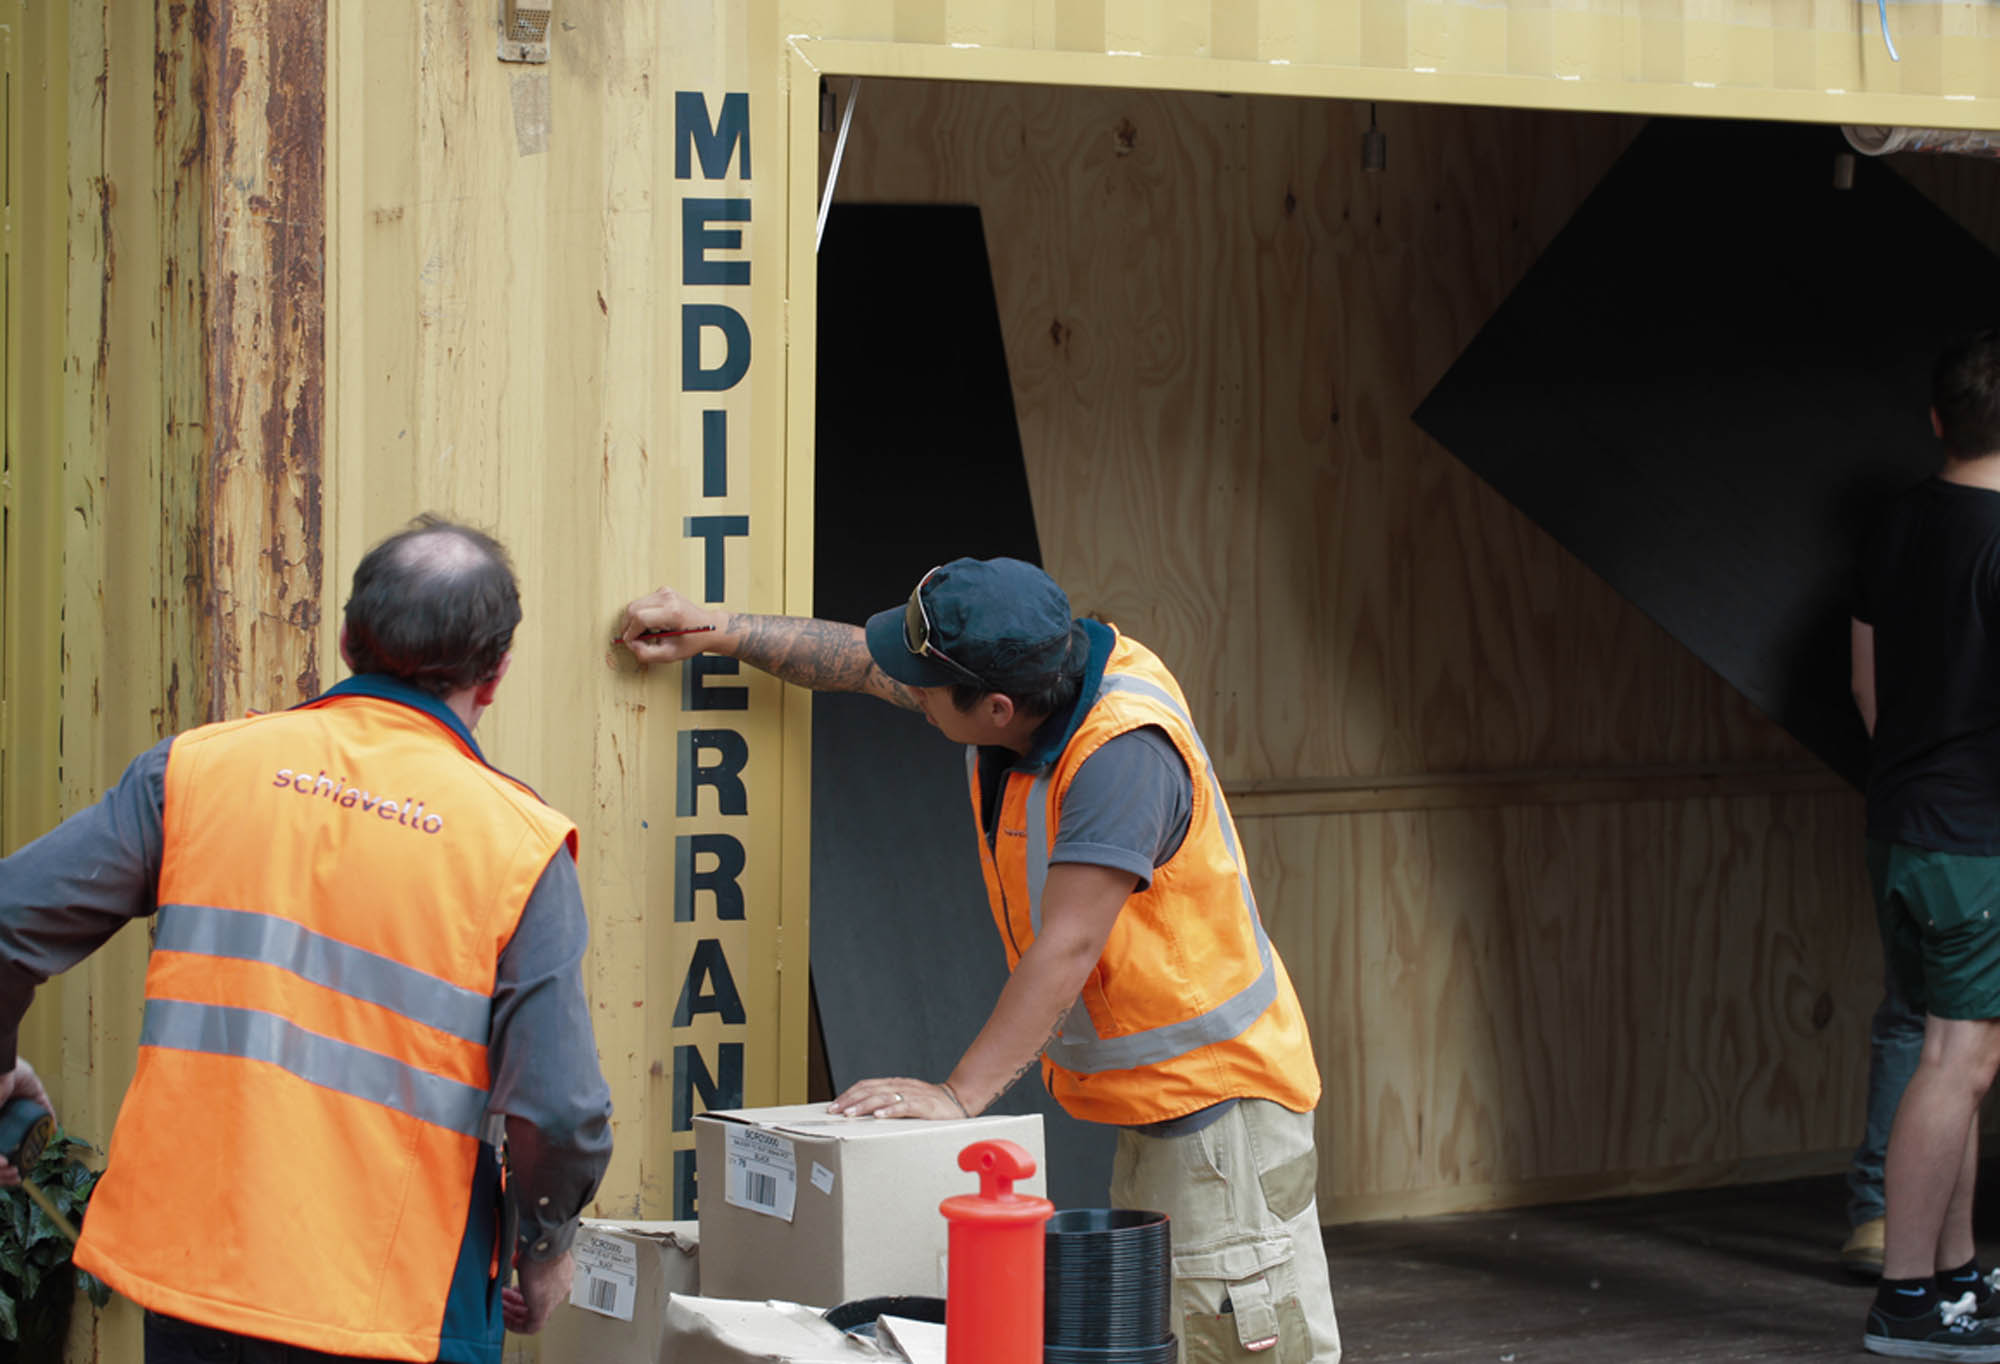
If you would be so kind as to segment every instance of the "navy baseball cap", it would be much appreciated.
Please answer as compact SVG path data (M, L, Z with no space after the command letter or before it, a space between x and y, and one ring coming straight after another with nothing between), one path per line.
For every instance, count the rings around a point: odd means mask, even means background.
M1063 591L1044 571L1020 560L959 558L925 573L906 603L875 614L866 623L867 646L875 663L892 679L913 687L970 683L991 691L1026 694L1047 686L1088 652Z

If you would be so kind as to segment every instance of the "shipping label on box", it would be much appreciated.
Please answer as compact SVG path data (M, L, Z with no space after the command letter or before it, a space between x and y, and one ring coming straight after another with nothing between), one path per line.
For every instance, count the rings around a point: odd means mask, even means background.
M752 1126L732 1126L725 1134L724 1150L727 1164L724 1183L725 1199L730 1203L789 1223L794 1218L797 1190L797 1162L794 1142L775 1132Z
M592 1229L580 1229L572 1244L575 1272L570 1300L572 1305L628 1322L633 1319L638 1279L638 1250L629 1238Z

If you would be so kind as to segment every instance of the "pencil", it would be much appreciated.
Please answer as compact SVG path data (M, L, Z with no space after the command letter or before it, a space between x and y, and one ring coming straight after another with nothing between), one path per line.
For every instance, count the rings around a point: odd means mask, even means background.
M713 631L716 627L709 625L667 630L651 630L640 633L633 642L693 634ZM628 642L621 637L612 641L614 645Z

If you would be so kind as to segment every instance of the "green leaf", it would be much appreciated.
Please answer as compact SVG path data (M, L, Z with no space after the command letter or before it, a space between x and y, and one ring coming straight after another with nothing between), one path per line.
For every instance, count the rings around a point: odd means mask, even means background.
M67 1239L38 1205L32 1205L32 1212L30 1229L26 1240L31 1253L35 1248L52 1241L66 1243Z
M23 1357L55 1357L56 1344L38 1342L33 1337L59 1332L76 1289L81 1288L95 1306L103 1307L112 1296L105 1283L71 1266L72 1245L46 1213L19 1189L0 1190L0 1342L17 1342ZM93 1153L93 1147L59 1130L28 1174L60 1213L73 1222L81 1221L101 1172L79 1163L76 1157ZM0 1361L14 1359L17 1350L0 1346Z

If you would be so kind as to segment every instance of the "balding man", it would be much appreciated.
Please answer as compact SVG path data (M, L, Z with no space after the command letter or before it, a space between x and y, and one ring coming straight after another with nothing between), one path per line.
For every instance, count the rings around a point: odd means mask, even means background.
M137 1063L75 1260L145 1308L148 1364L223 1359L259 1364L340 1358L498 1362L504 1327L537 1331L570 1284L569 1238L610 1157L609 1098L596 1058L579 965L587 936L570 822L485 761L472 733L505 676L521 606L504 549L481 532L428 517L371 549L356 570L340 645L355 675L299 708L185 731L142 754L101 801L0 863L0 1066L0 1095L42 1092L15 1052L18 1025L39 982L75 964L134 917L156 920Z

